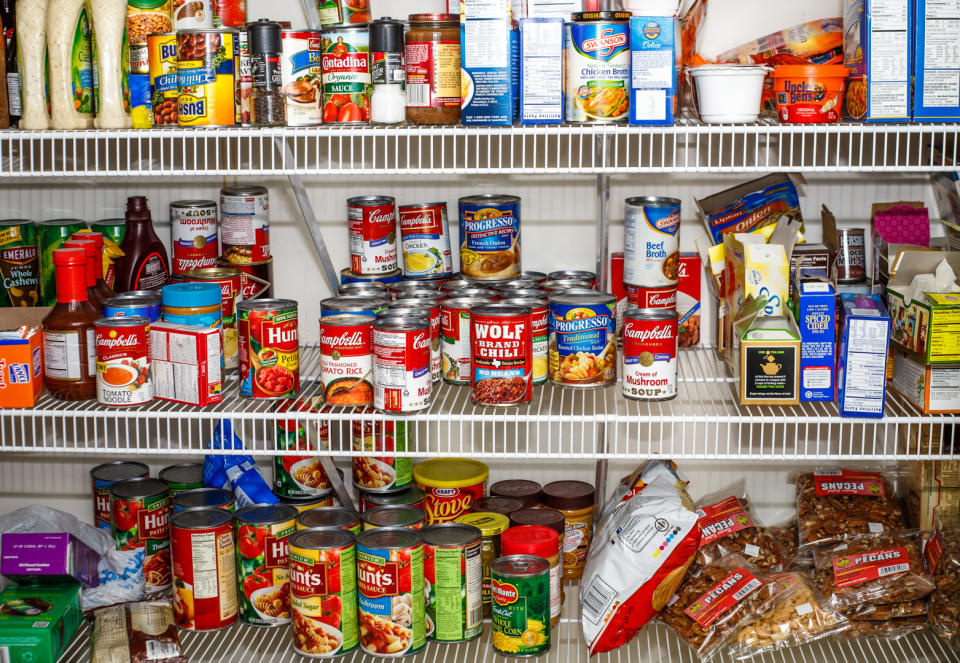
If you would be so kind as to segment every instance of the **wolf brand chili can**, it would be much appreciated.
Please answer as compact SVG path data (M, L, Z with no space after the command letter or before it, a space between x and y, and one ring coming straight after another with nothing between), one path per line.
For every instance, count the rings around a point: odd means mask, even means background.
M378 456L355 456L352 461L353 484L360 490L372 493L385 492L395 492L410 486L412 482L412 458L392 456L392 452L403 452L407 450L407 422L390 420L382 421L370 421L356 420L351 423L352 443L353 450L369 453L378 453ZM373 408L364 408L361 413L373 412Z
M180 492L172 497L172 506L174 514L186 510L200 510L219 509L232 513L235 509L235 499L232 491L224 489L203 487Z
M320 317L320 376L324 401L331 405L365 405L373 402L372 372L373 368L373 343L372 339L373 319L364 315L339 314Z
M238 321L238 345L240 376L240 392L242 396L253 398L283 398L295 396L299 390L298 302L282 299L259 299L241 302L237 305Z
M350 509L334 506L321 507L301 512L296 519L297 530L320 529L343 529L357 536L362 530L362 522L360 514Z
M274 461L274 492L278 497L297 498L307 498L328 495L332 488L330 481L317 455L277 455ZM329 448L329 422L321 417L316 423L316 441L312 443L308 439L306 423L296 419L278 420L276 430L276 449L284 451L293 451L314 452ZM282 400L276 409L281 412L293 411L298 412L327 412L328 408L318 408L319 396L307 399Z
M616 381L617 365L616 332L616 297L610 294L589 292L573 294L558 292L549 297L550 315L549 369L552 382L577 387L595 387L609 385Z
M453 384L467 385L471 383L471 344L470 340L471 316L471 307L493 303L492 298L456 296L441 302L441 310L442 376L444 381Z
M146 318L138 316L115 318L100 318L94 324L96 351L96 375L97 399L99 403L112 406L139 405L150 401L154 398L153 384L150 377L150 321Z
M414 481L427 495L425 506L429 524L454 521L469 511L473 501L484 496L489 469L484 463L470 459L454 458L435 458L420 463L414 467Z
M360 25L344 25L323 30L321 40L321 58L323 97L322 123L365 123L370 121L371 114L369 96L372 89L369 55L369 36L367 23Z
M677 375L678 315L675 310L657 309L639 309L629 311L624 315L623 330L623 395L630 399L652 401L673 399L677 394Z
M357 616L356 553L355 536L350 532L339 529L297 531L289 537L290 581L290 603L293 619L294 649L300 654L313 657L330 657L348 653L357 647L359 639Z
M484 405L513 405L529 402L532 397L532 338L531 321L532 307L498 303L481 305L471 308L471 398L474 403Z
M167 483L170 490L171 499L181 492L202 488L204 486L201 463L184 463L168 466L162 469L159 474L159 478Z
M149 476L149 468L144 463L124 461L114 461L98 465L90 470L94 508L94 524L101 529L111 529L111 501L110 490L111 486L119 482L137 478L144 478Z
M325 299L320 302L321 310L321 319L327 316L342 314L354 314L374 319L387 309L388 297L381 293L362 293L358 294L339 295Z
M389 413L402 414L422 410L428 407L432 390L430 363L431 334L429 320L414 318L391 318L375 320L373 328L374 356L374 404L377 409Z
M170 212L172 255L172 274L181 274L191 270L215 267L218 253L217 206L213 200L183 200L170 203Z
M111 505L111 520L113 539L117 550L144 550L142 566L145 577L145 592L160 592L171 585L169 522L171 511L169 489L165 481L151 478L135 478L113 484L110 489Z
M250 506L236 512L234 521L237 546L237 577L240 590L240 618L247 624L266 626L289 623L291 619L289 601L289 558L287 537L296 531L295 520L297 512L294 507L283 504Z
M236 185L222 188L220 192L220 219L222 255L228 262L240 264L261 262L270 258L269 225L269 209L268 192L265 187L256 185Z
M319 30L281 30L282 55L281 60L281 76L286 106L286 126L318 126L322 123L321 37Z
M348 199L347 204L351 270L360 274L381 274L393 272L398 269L396 239L396 211L394 198L387 196L360 196Z
M624 283L624 287L627 293L627 310L639 308L650 309L655 308L676 310L677 298L677 286L672 286L651 288Z
M461 274L468 278L484 282L510 279L520 275L520 198L514 195L483 195L467 196L459 199L460 253Z
M565 25L565 118L567 122L588 123L600 123L627 122L629 114L630 59L629 26L630 12L615 11L573 12L572 20Z
M400 491L388 493L381 493L360 491L360 508L361 512L380 506L397 505L403 505L412 506L425 510L426 493L421 489L415 486L410 486Z
M110 318L137 316L146 317L151 323L159 320L162 314L161 294L157 291L129 291L108 299L104 301L104 316Z
M420 530L426 523L426 513L420 508L407 505L388 505L365 510L362 515L363 527L364 531L385 527L401 527L409 529Z
M400 205L398 212L404 275L408 277L435 274L451 274L452 264L446 202Z
M511 555L496 559L490 566L491 584L492 631L491 642L495 652L508 657L541 655L551 648L549 563L543 558L530 555Z
M238 367L238 340L236 307L241 298L243 279L242 273L237 268L211 267L192 269L180 275L181 279L188 282L207 282L216 283L221 288L221 314L223 338L223 351L224 367L229 369Z
M624 282L645 287L660 287L671 286L675 288L678 280L679 254L680 200L672 198L645 196L626 199L624 262Z
M179 92L177 76L177 35L173 32L147 35L148 65L150 84L153 93L153 126L178 125L177 113Z
M172 602L175 622L181 628L197 631L217 630L235 623L238 615L235 548L233 530L233 515L228 511L216 509L193 509L173 514L170 523L170 540L174 593Z
M235 82L238 62L237 33L232 30L198 30L177 31L177 74L178 96L177 120L180 126L234 126L237 122L237 110L235 96Z
M546 383L548 374L549 320L549 308L545 292L543 297L517 296L505 292L501 303L505 304L531 307L531 313L532 351L533 355L532 366L532 381L533 385Z
M424 544L424 571L427 605L426 609L427 631L431 640L442 642L459 642L474 639L482 634L482 584L481 531L474 526L455 523L443 523L427 526L420 531Z

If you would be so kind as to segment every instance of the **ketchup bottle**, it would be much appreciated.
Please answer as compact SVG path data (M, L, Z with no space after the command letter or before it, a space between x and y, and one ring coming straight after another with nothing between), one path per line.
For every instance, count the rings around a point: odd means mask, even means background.
M89 302L87 294L87 260L85 252L77 247L53 250L57 291L57 302L42 322L45 384L54 398L70 401L92 399L96 394L96 351L94 337L94 321L101 317L100 312Z
M165 247L153 229L151 215L145 197L141 196L128 197L125 217L126 225L125 234L119 247L125 254L118 259L114 286L117 293L135 290L159 290L169 282L170 265Z
M63 248L69 248L80 249L84 251L86 260L85 267L85 279L88 300L102 315L103 307L103 301L96 287L95 261L97 252L95 242L88 240L69 239L63 243Z
M116 295L115 291L107 284L103 277L104 272L103 263L103 244L104 246L103 234L99 232L90 232L85 231L72 234L71 240L92 241L96 244L96 252L94 258L93 270L96 281L96 290L101 306L104 301ZM96 301L92 297L90 301Z

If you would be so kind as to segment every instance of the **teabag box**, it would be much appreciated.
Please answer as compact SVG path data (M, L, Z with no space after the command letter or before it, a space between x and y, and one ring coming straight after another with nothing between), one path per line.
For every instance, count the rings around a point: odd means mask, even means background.
M844 416L879 418L883 416L886 388L886 365L891 321L881 297L876 295L840 293L840 304L842 331L837 373L840 414Z
M740 355L739 376L741 405L761 404L768 405L794 405L799 403L799 377L801 346L800 332L791 315L782 315L757 317L748 324L738 323L736 329L740 342Z

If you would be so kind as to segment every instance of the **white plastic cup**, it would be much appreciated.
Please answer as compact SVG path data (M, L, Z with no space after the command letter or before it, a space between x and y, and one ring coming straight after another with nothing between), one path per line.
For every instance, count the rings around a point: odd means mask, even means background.
M704 65L688 69L688 75L692 76L696 84L698 108L701 120L707 123L751 123L757 120L760 108L764 78L771 68L759 65L722 64L724 65Z

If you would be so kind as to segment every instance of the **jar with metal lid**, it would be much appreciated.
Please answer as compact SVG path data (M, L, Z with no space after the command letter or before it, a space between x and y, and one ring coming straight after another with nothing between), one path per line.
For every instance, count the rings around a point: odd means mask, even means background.
M504 556L517 555L533 555L545 559L549 564L550 620L551 628L556 628L559 624L563 599L562 588L562 579L563 569L561 559L561 550L557 539L550 528L537 525L512 526L501 534L501 551Z
M251 103L251 123L255 126L283 126L286 122L286 100L283 90L281 71L281 27L279 23L264 19L247 24L247 34L252 82Z
M593 486L588 483L580 481L555 481L543 487L543 505L558 511L564 515L565 529L563 544L563 556L564 578L576 579L581 577L586 563L587 554L592 537L595 492Z
M458 518L456 522L473 526L479 529L481 533L481 557L482 579L481 589L483 617L487 618L491 616L491 591L490 566L501 554L501 541L500 536L509 526L509 519L505 516L498 513L488 512L471 512Z
M461 114L460 49L460 17L456 14L411 14L409 18L409 29L405 36L406 102L406 120L414 124L456 124L460 122Z

